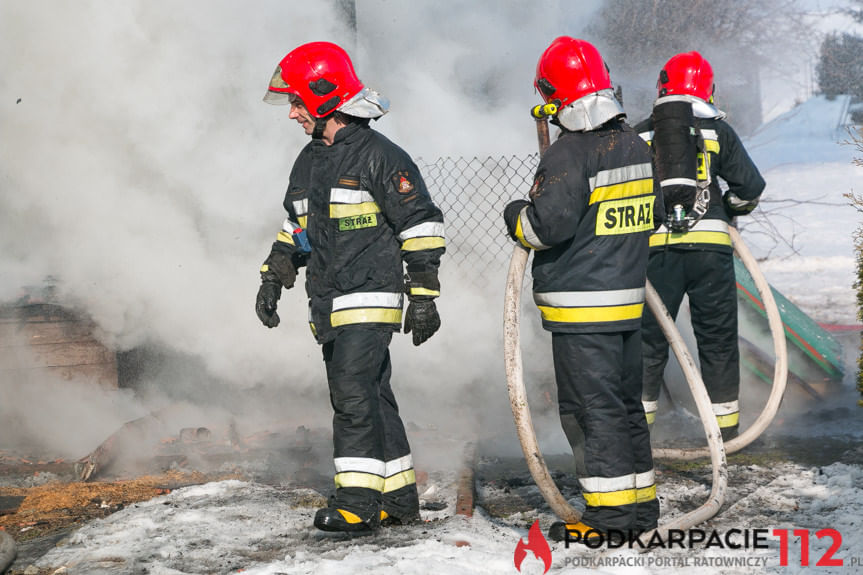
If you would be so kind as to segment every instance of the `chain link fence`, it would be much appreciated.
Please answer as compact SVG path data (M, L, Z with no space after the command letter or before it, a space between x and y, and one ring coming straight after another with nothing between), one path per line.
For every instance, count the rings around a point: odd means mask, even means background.
M478 279L491 277L507 267L512 251L512 240L508 238L502 216L503 209L510 200L527 197L539 160L538 153L522 157L508 156L478 158L442 157L430 163L418 158L417 163L434 201L443 210L446 229L447 252L445 257L449 266L455 266Z

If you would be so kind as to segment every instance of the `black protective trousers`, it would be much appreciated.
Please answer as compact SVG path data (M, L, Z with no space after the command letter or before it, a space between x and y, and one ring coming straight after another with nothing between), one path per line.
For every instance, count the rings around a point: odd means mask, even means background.
M641 401L641 336L638 330L622 332L574 334L554 332L552 336L553 354L561 422L576 457L576 468L587 505L581 522L604 531L649 529L655 527L659 514L659 505L655 495L650 437ZM580 459L581 446L572 428L575 421L583 434L583 463ZM636 481L644 481L645 476L650 479L639 486Z
M331 403L334 411L333 426L334 458L360 458L390 462L411 454L405 430L390 383L391 365L388 348L393 332L361 326L347 326L342 328L333 340L324 344L322 349L328 378ZM418 501L415 481L393 492L382 495L382 490L360 486L339 487L331 506L346 509L364 518L379 511L383 500L385 510L389 501L390 513L408 510L418 506Z
M648 278L672 317L676 319L684 294L688 295L692 326L696 340L702 377L713 406L738 401L740 376L739 361L736 281L732 253L717 251L667 248L651 251L648 267ZM642 397L646 401L658 401L670 347L652 312L646 308L643 317L644 388ZM733 437L738 427L735 420L733 425L721 425L724 438Z

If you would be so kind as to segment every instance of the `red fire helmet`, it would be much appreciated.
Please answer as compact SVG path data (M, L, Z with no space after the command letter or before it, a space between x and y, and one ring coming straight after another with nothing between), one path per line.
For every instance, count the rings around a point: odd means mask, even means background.
M311 115L317 118L325 117L334 111L365 87L357 77L350 59L346 51L336 44L328 42L312 42L300 46L287 54L280 62L274 73L264 100L269 103L278 104L288 104L292 96L300 98Z
M556 100L560 101L558 107L563 107L586 95L612 87L608 70L599 52L593 45L586 41L566 36L562 36L555 39L541 56L537 65L534 85L541 94L546 103Z
M661 71L657 84L658 93L659 97L670 95L691 95L711 103L714 91L714 77L712 68L708 61L696 51L678 54L669 59Z

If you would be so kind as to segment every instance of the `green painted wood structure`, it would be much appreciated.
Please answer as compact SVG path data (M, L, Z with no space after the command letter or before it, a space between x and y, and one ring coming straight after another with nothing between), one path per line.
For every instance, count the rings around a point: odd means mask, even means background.
M801 385L812 395L821 396L828 392L831 385L840 383L844 375L843 349L841 343L830 333L779 292L770 286L781 316L787 341L789 361L789 383L795 382ZM773 380L773 345L764 308L753 279L741 261L736 256L734 260L739 304L739 331L741 346L741 364L757 376L769 382Z

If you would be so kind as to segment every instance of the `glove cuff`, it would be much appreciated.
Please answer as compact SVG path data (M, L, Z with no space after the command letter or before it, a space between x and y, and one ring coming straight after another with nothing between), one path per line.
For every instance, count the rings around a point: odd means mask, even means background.
M296 277L296 270L290 254L274 248L260 269L263 281L275 281L287 289L293 287ZM266 273L268 279L263 279Z
M405 291L411 300L428 299L432 299L440 295L440 286L436 271L430 272L409 272L405 274Z

